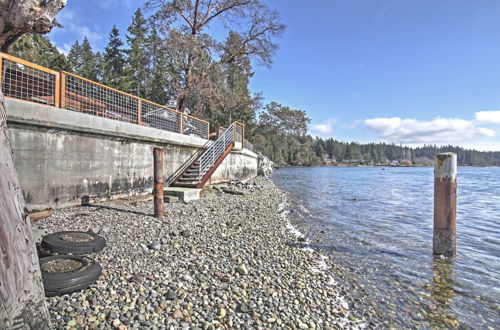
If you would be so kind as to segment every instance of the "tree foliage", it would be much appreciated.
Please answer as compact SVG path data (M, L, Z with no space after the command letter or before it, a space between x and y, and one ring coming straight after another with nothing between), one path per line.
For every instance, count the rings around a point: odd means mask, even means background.
M272 39L282 33L284 26L280 23L278 14L257 0L224 0L215 2L210 0L181 0L175 1L151 0L146 3L155 13L153 18L166 34L164 52L168 60L168 88L175 99L178 109L190 108L194 115L209 117L218 124L226 124L230 117L234 118L238 112L254 112L259 97L253 98L248 91L237 87L235 80L239 79L243 85L252 74L249 65L252 58L266 65L272 64L272 56L277 47ZM216 40L210 33L210 27L216 25L228 31L227 38L223 41ZM247 114L243 118L252 118L253 114Z
M19 38L11 47L11 54L26 60L49 68L55 70L68 70L69 66L68 61L64 55L60 53L48 38L40 34L28 33Z
M122 48L124 44L123 43L120 38L120 33L118 29L115 24L112 29L109 36L109 41L105 49L104 54L102 60L102 81L105 85L116 88L123 88L124 71L125 61L124 52Z

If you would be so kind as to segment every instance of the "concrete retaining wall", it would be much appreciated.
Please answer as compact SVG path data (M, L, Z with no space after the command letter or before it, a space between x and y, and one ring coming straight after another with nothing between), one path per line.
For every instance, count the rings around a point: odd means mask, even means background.
M183 135L80 113L12 99L6 99L8 124L15 165L29 210L39 210L49 208L58 208L80 204L82 196L87 195L97 199L115 198L137 194L151 193L153 184L153 160L152 151L154 147L163 147L165 151L165 178L169 177L195 152L204 146L207 140L197 137ZM229 154L211 178L210 183L218 183L230 180L247 180L257 175L257 155L244 149Z

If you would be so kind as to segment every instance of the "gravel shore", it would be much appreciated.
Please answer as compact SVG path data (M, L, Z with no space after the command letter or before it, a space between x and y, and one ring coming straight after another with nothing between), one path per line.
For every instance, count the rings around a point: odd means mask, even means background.
M304 247L306 239L289 224L284 208L286 196L270 180L258 178L251 182L237 186L242 194L231 194L213 189L207 190L206 196L197 202L165 204L166 217L160 220L152 217L153 209L152 201L127 204L112 203L58 210L51 217L34 223L33 227L49 233L64 230L97 231L108 240L104 250L91 256L101 264L103 271L97 282L85 291L47 299L54 327L60 329L74 328L95 329L113 328L126 329L154 329L179 328L194 329L257 328L321 329L362 327L361 323L352 317L345 297L348 293L339 288L333 277L336 267L331 259Z

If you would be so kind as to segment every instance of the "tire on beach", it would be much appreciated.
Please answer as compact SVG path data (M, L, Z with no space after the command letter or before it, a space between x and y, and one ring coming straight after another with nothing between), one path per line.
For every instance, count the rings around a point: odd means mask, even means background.
M106 246L106 241L103 237L91 232L67 231L63 231L47 235L42 238L41 248L48 251L51 254L56 253L64 255L70 254L77 255L82 255L101 251Z
M96 281L102 270L101 266L93 260L84 256L53 256L41 258L39 260L43 283L46 297L50 297L69 293L85 289L91 285Z

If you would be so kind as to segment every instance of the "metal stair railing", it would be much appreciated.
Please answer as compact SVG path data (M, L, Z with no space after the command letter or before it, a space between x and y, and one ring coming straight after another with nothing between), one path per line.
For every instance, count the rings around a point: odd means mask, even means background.
M235 142L235 131L236 123L232 123L229 128L225 130L223 134L208 149L203 153L199 159L199 168L197 180L201 180L202 178L210 169L230 145Z
M188 160L171 175L167 181L167 186L170 186L181 177L181 173L182 174L186 171L188 167L192 165L192 164L214 141L209 140L203 147L196 152L192 154Z

